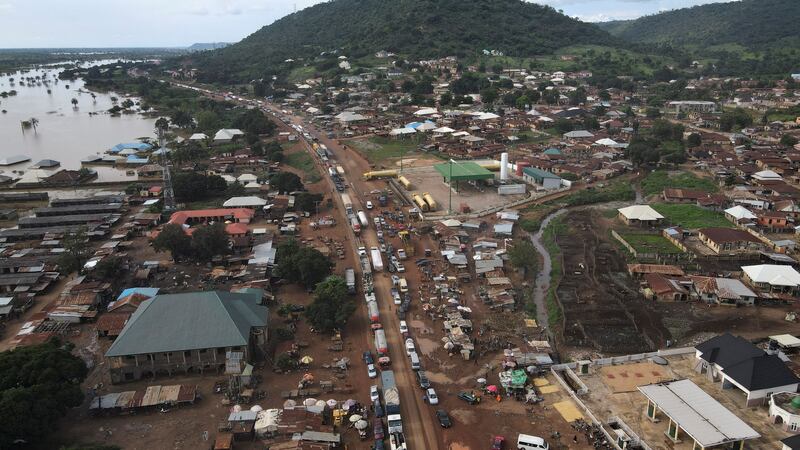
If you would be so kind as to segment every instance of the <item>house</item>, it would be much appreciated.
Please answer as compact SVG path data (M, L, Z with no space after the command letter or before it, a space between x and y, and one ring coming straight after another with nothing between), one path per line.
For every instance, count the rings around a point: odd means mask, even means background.
M788 432L795 433L800 432L800 394L793 392L779 392L771 395L769 399L769 415L773 424L780 425L783 430ZM800 444L800 439L797 443ZM800 445L795 448L800 448Z
M742 268L744 279L753 286L765 292L787 294L793 296L800 294L800 274L791 266L782 265L762 264L763 265L743 266Z
M710 379L721 382L722 389L728 389L737 388L746 394L746 402L748 407L761 405L768 401L772 393L779 392L796 392L800 384L800 380L786 365L778 356L768 354L742 337L725 334L712 338L696 346L696 370L700 373L707 373Z
M190 141L204 141L208 139L207 135L203 133L193 133L189 138Z
M244 132L238 129L220 129L215 135L213 139L214 143L228 143L233 141L240 136L244 136Z
M763 170L765 171L760 171L753 174L752 177L755 180L761 182L779 182L784 179L777 173L771 170Z
M747 306L754 306L757 295L744 284L740 280L728 278L721 278L701 276L690 276L693 283L693 290L700 299L708 303L715 303L720 305Z
M570 139L574 140L579 139L589 139L595 136L591 133L585 130L577 130L575 131L571 131L562 135L566 139Z
M713 113L716 109L716 103L709 101L670 101L667 105L668 111L674 114L689 113Z
M789 226L788 218L786 214L778 211L761 211L757 216L757 223L760 227L774 232L786 230Z
M255 210L259 210L266 206L267 201L259 197L255 196L248 196L244 197L233 197L224 202L223 205L224 208L246 208Z
M630 226L638 225L643 226L654 226L660 223L665 217L648 205L634 205L627 207L618 209L619 217L623 222Z
M729 228L713 227L698 230L698 237L703 243L717 254L724 253L746 253L764 251L766 248L765 244L747 231Z
M195 210L174 212L171 216L169 223L181 225L188 225L203 224L211 222L220 222L243 223L248 224L254 216L254 211L246 208L224 208L222 209Z
M643 291L645 297L659 301L669 302L688 301L690 296L690 292L687 286L691 282L686 278L677 278L669 277L656 273L644 275L644 280L647 286Z
M125 325L131 316L131 313L107 313L102 315L95 325L98 337L116 338L122 331Z
M523 169L523 180L528 184L540 186L546 190L557 189L561 187L562 182L561 178L551 172L531 167L527 167Z
M757 219L756 215L746 208L740 205L737 205L724 211L725 217L732 222L736 224L753 221Z
M202 372L206 370L223 373L229 352L240 352L244 361L253 361L263 358L267 339L268 308L262 305L263 291L256 289L249 289L241 292L212 291L165 295L159 295L145 302L134 312L121 332L105 355L113 384L164 374L170 376L176 373Z

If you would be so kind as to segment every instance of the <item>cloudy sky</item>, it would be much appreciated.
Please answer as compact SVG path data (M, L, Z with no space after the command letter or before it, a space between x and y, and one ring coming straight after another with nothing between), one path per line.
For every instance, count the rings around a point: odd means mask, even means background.
M53 47L122 47L185 46L197 42L235 42L286 14L320 2L320 0L0 0L0 47L10 48ZM665 10L721 1L717 0L532 0L562 10L565 14L589 21L597 21L632 18Z

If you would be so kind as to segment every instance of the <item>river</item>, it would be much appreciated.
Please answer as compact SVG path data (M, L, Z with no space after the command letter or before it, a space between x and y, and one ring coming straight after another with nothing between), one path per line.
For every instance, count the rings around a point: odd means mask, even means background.
M62 169L80 169L82 159L90 155L101 154L118 143L134 141L141 137L154 137L154 120L138 114L127 114L115 117L105 112L114 105L111 97L117 97L121 103L126 96L112 93L95 93L94 99L84 86L83 80L66 81L56 79L60 69L52 68L41 68L37 70L0 75L0 92L15 90L17 95L0 99L0 122L0 159L18 154L30 157L31 161L11 166L0 167L0 173L10 175L12 171L27 173L30 166L43 159L52 159L60 162L62 166L47 172L53 172ZM97 182L136 180L136 175L126 175L126 170L107 166L89 166L98 172ZM33 118L38 120L37 129L22 130L21 122ZM27 77L38 77L49 82L27 82ZM75 108L71 103L74 97L79 102ZM108 61L99 61L95 64L102 64Z

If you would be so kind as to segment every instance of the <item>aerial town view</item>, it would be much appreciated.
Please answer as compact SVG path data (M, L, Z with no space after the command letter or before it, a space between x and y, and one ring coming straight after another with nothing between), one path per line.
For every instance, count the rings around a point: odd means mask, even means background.
M800 0L313 0L36 1L0 0L0 123L0 450L230 450L543 450L572 449L667 450L755 449L800 450Z

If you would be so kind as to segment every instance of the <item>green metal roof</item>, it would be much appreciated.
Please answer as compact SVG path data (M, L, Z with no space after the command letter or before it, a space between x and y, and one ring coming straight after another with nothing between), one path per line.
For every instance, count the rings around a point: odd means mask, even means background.
M248 345L251 327L266 327L268 318L268 308L259 304L263 295L262 291L250 289L248 292L238 293L214 291L166 295L159 295L150 300L143 302L133 315L106 354L107 357L238 346Z
M494 178L494 174L488 170L471 161L465 161L463 162L435 164L434 168L449 182L451 172L452 174L452 180L458 181L492 179Z
M560 179L560 177L547 171L532 167L527 167L523 169L523 173L538 180L547 179L545 178L556 179Z
M553 148L549 148L542 152L546 155L561 155L562 153L559 149Z

